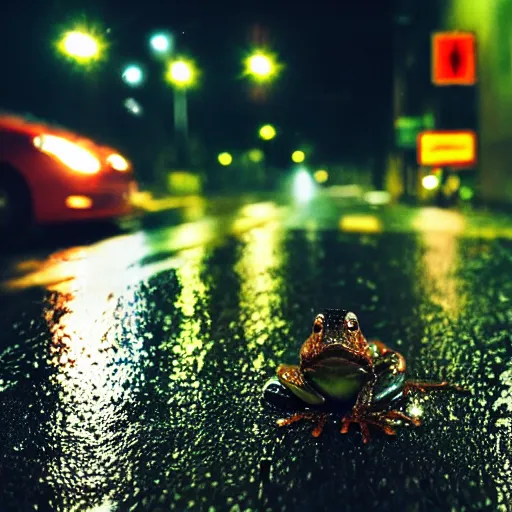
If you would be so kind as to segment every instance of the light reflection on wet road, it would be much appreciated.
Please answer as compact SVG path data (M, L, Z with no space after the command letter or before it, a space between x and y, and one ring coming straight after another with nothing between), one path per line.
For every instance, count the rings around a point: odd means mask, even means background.
M507 510L512 500L512 380L510 339L512 286L506 278L512 271L512 242L506 237L475 236L475 223L456 213L435 210L410 214L410 229L386 229L396 221L379 212L323 214L320 207L315 217L266 203L248 207L228 218L212 218L151 232L138 232L79 248L3 283L20 291L41 283L49 289L9 292L10 313L1 320L0 369L0 454L1 502L6 510L110 510L338 510L341 502L344 510ZM457 396L447 393L412 397L409 407L423 414L424 425L416 430L401 430L396 440L375 435L372 444L363 447L358 431L340 436L338 419L334 417L318 440L311 437L309 423L278 430L274 422L284 414L260 403L260 389L280 361L294 363L317 309L340 306L357 311L366 335L380 337L406 356L412 376L437 380L445 378L468 387L474 396ZM368 215L378 218L379 230L369 230ZM435 215L443 230L428 227ZM340 231L340 216L345 219L346 233Z

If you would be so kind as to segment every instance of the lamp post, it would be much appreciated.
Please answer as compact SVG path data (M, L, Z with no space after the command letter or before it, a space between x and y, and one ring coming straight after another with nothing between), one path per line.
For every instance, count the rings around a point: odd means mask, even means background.
M167 56L173 52L173 38L171 34L167 32L157 32L152 35L149 41L150 47L153 53L158 56Z
M174 124L178 147L178 157L180 161L185 161L188 165L188 144L189 132L187 90L196 83L197 74L197 70L193 62L182 59L178 59L169 63L166 75L167 81L173 86L174 106Z

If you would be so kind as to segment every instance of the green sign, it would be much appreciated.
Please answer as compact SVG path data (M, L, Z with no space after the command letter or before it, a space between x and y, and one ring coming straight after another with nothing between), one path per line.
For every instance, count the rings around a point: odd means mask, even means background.
M395 122L395 139L397 147L404 149L416 149L417 137L420 132L433 129L435 126L434 118L432 114L427 114L420 117L399 117Z

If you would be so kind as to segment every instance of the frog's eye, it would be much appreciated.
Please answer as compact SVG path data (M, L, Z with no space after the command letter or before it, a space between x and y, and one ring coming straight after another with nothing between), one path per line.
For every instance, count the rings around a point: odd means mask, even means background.
M318 334L319 333L323 330L323 321L322 317L317 317L314 322L313 327L313 332Z
M346 323L346 326L348 330L353 332L358 330L359 328L359 326L358 321L352 318L350 319L348 319Z

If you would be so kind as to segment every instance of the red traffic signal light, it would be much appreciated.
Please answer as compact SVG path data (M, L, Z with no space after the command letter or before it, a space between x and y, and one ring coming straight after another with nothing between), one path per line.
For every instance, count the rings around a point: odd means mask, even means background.
M432 41L432 82L438 86L461 85L469 86L476 84L476 39L474 33L464 32L442 32L433 34Z

